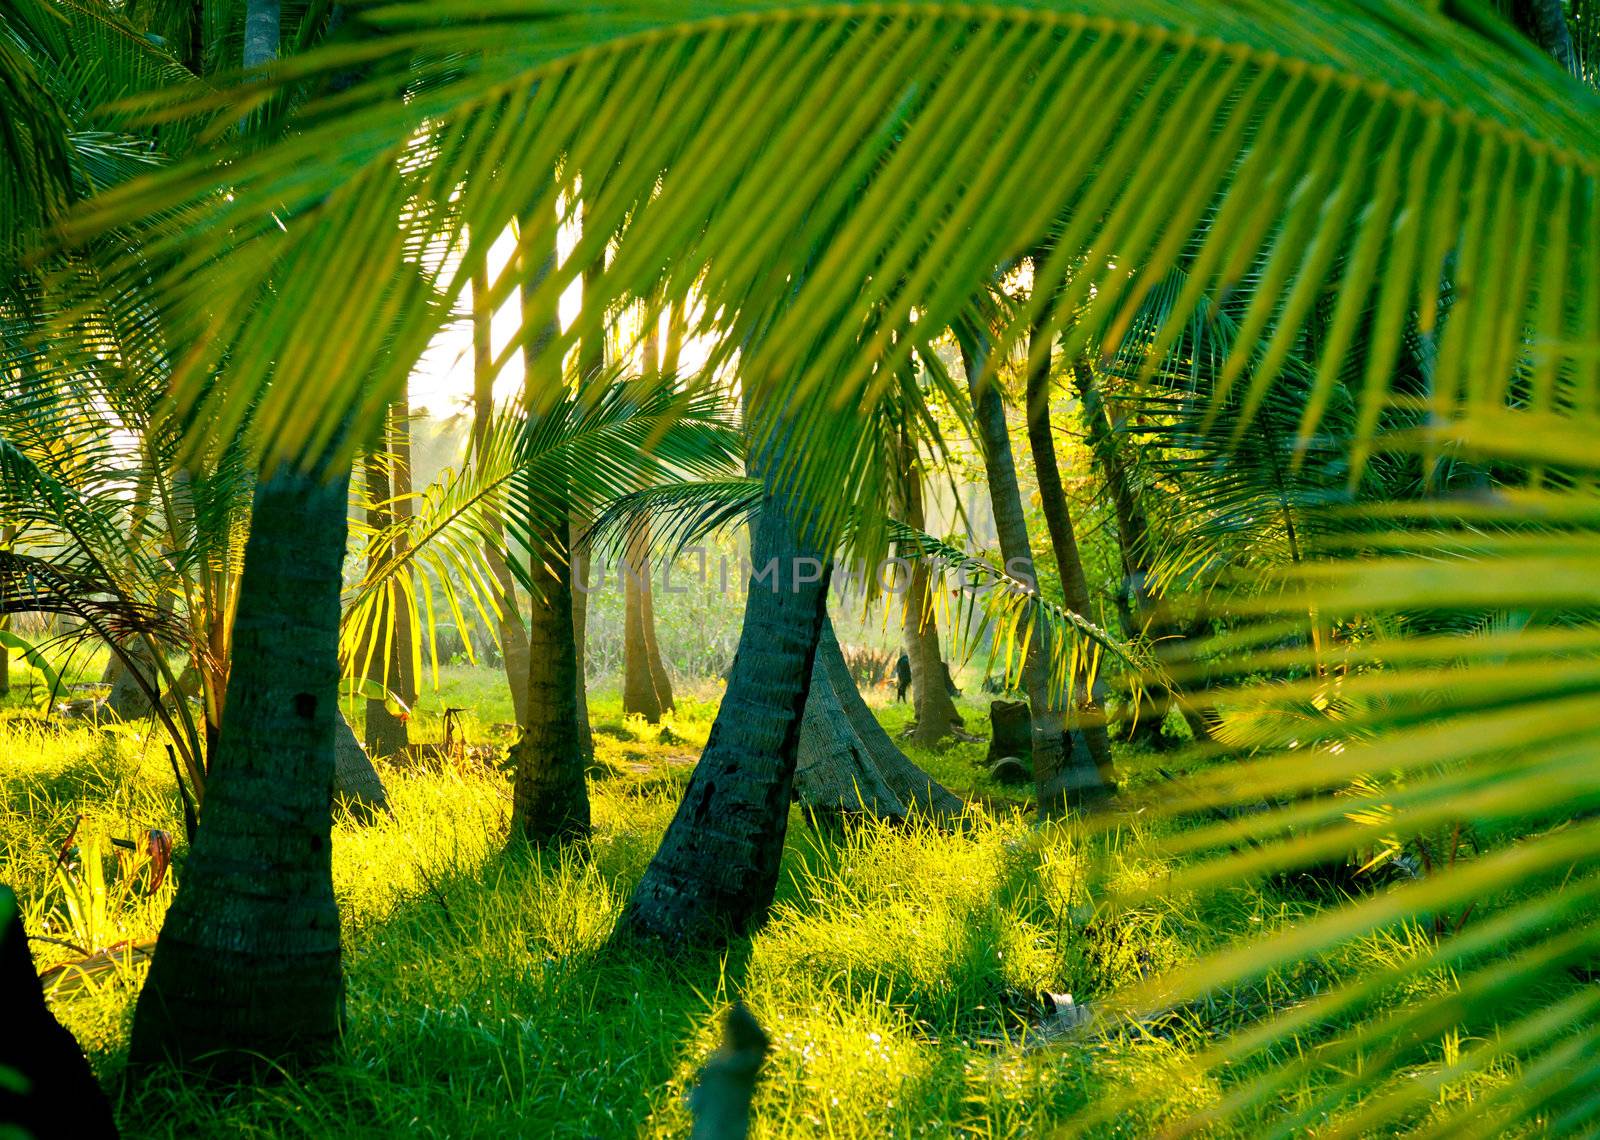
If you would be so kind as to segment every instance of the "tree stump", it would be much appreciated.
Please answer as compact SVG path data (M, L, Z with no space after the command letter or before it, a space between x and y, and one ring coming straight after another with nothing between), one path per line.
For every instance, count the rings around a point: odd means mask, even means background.
M1032 722L1027 702L997 699L990 703L991 736L984 763L991 768L1004 757L1032 757Z

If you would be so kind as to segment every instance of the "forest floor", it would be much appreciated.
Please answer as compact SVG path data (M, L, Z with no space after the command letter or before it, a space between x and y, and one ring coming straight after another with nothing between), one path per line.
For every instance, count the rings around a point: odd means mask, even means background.
M128 1136L686 1136L684 1093L717 1041L720 1012L742 996L775 1042L755 1105L756 1136L1050 1135L1087 1106L1105 1110L1096 1134L1148 1135L1225 1097L1224 1081L1195 1061L1221 1035L1362 970L1424 949L1421 931L1359 938L1338 958L1294 963L1152 1022L1072 1026L1049 995L1069 995L1090 1007L1120 985L1315 910L1315 901L1248 887L1150 902L1107 921L1098 892L1161 882L1166 874L1153 827L1134 812L1092 835L1075 821L1037 828L1014 791L991 784L978 767L982 744L912 752L939 780L980 803L960 830L861 824L817 832L794 813L775 908L760 932L681 962L605 949L618 910L652 854L714 717L719 683L683 695L676 715L659 727L623 717L614 690L590 698L598 751L591 781L595 834L583 858L506 849L509 792L505 774L483 765L382 766L395 818L336 823L334 875L344 923L348 1029L343 1059L323 1070L218 1094L167 1076L123 1083L120 1069L142 964L62 983L52 1002L112 1091ZM118 854L109 842L157 826L181 835L177 799L158 729L40 724L20 690L0 712L0 880L16 887L28 930L92 949L156 936L174 879L144 897L142 859ZM498 673L456 667L429 708L467 707L466 732L473 743L507 743L510 714ZM1264 1099L1234 1135L1278 1131L1285 1115L1312 1108L1312 1125L1339 1119L1312 1106L1339 1087L1339 1070L1310 1068ZM1475 1091L1445 1081L1418 1109L1418 1123ZM80 874L61 872L55 858L79 815ZM41 969L77 955L53 941L32 945ZM872 695L886 727L897 734L910 710ZM1410 994L1453 986L1444 971L1421 970ZM1318 1039L1314 1028L1273 1048L1278 1062ZM439 716L418 712L413 739L439 739ZM1408 1074L1437 1070L1448 1058L1422 1048ZM984 704L967 696L960 705L975 726L984 722ZM1146 760L1123 757L1135 782Z

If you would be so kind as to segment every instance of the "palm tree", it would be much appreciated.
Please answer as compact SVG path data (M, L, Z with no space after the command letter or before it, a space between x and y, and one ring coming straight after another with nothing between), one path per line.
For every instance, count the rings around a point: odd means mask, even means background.
M1050 416L1051 378L1051 343L1046 336L1033 335L1027 346L1025 405L1025 422L1051 547L1067 607L1089 618L1093 613L1088 584L1058 464ZM1084 669L1082 686L1076 694L1077 732L1102 779L1109 784L1115 782L1114 769L1103 709L1104 683L1093 669ZM1033 255L1034 270L1042 268L1042 255Z
M306 299L341 295L341 327L383 329L379 314L407 307L359 265L388 265L392 220L409 203L450 200L449 235L500 232L516 191L551 176L557 160L605 174L598 229L618 236L605 290L614 299L701 289L718 300L705 324L746 377L784 389L794 481L828 537L879 489L855 455L886 378L929 331L949 327L1007 261L1056 231L1032 297L994 331L990 360L1006 360L1037 324L1069 362L1093 345L1115 346L1147 297L1181 263L1190 271L1149 351L1156 362L1204 304L1251 277L1235 347L1219 368L1213 397L1242 441L1307 328L1317 328L1296 439L1313 440L1337 389L1353 401L1348 478L1357 483L1374 456L1415 444L1419 467L1468 449L1487 476L1478 498L1397 505L1356 556L1333 545L1242 601L1208 592L1242 619L1212 656L1240 676L1293 659L1265 690L1237 684L1217 711L1307 698L1316 732L1266 733L1234 763L1208 766L1164 793L1164 811L1256 805L1265 792L1344 783L1341 795L1181 831L1172 887L1197 890L1349 848L1361 810L1382 808L1394 835L1408 840L1471 805L1527 839L1392 894L1355 900L1279 939L1224 949L1128 998L1156 1009L1245 980L1266 964L1516 885L1495 923L1432 952L1480 997L1502 977L1542 978L1548 939L1592 933L1587 878L1571 872L1594 848L1593 822L1540 831L1595 801L1590 700L1571 664L1595 655L1592 597L1595 357L1600 278L1592 247L1600 150L1595 97L1488 14L1396 0L1052 5L974 11L969 6L698 8L727 18L680 25L671 6L553 7L462 22L451 5L419 0L383 11L393 50L370 82L305 112L306 129L274 146L97 197L65 232L70 240L148 220L136 279L160 297L186 347L172 387L209 427L237 423L246 403L269 425L255 446L269 456L328 442L368 383L388 394L432 331L428 316L409 324L393 358L356 342L333 380L317 351L334 317L308 303L251 315L243 305L270 276ZM1294 1058L1230 1089L1193 1126L1225 1120L1297 1066L1352 1059L1308 1112L1325 1121L1335 1096L1360 1100L1342 1123L1354 1131L1404 1122L1427 1083L1382 1084L1381 1066L1353 1064L1362 1035L1337 1030L1314 1056L1295 1046L1301 1029L1393 998L1383 1032L1435 1035L1453 1013L1409 996L1399 964L1327 993L1313 1007L1275 1013L1202 1059L1209 1072L1245 1055ZM1559 1064L1593 1006L1528 986L1498 1018L1540 1081L1496 1091L1494 1106L1521 1120L1550 1112L1580 1127L1592 1112L1584 1067ZM1411 637L1395 618L1465 603L1573 613L1529 640L1508 629ZM1394 402L1390 366L1403 341L1429 345L1425 430L1410 439L1378 435ZM1336 668L1246 621L1278 598L1280 626L1317 609L1349 667ZM769 639L820 625L820 606L780 609L750 615ZM596 257L598 242L578 242L548 282L554 292ZM243 317L228 345L206 344L203 319L222 308ZM452 297L475 266L471 247L433 274ZM391 72L402 60L427 98L397 102ZM689 934L664 874L660 926ZM314 219L279 242L276 218L316 203ZM775 855L763 829L743 866L762 872ZM1497 1053L1467 1049L1456 1071L1481 1072ZM760 711L797 713L800 682ZM224 388L202 385L224 351L233 363ZM310 67L348 69L351 55L333 47ZM1438 700L1440 671L1465 683ZM493 168L500 177L462 182L461 171ZM782 780L776 740L762 763ZM1110 1096L1077 1124L1118 1110ZM135 280L133 259L106 278ZM671 838L679 868L689 830Z
M930 569L924 560L912 560L904 602L902 628L912 676L914 707L914 721L905 734L924 747L963 730L964 724L947 687L947 666L940 648L937 621L933 606ZM900 457L903 473L904 523L920 531L926 526L923 505L923 465L909 417L900 428Z
M783 460L782 440L768 442L753 453L750 467L765 489L751 534L752 575L748 584L744 621L725 696L705 748L660 847L629 900L618 930L684 947L700 945L747 928L764 916L777 884L801 733L831 572L830 552L815 537L814 512L772 476Z
M1026 645L1021 675L1028 696L1032 738L1032 761L1038 813L1043 817L1055 814L1071 803L1080 803L1103 795L1112 789L1111 773L1101 771L1084 747L1080 735L1067 727L1052 686L1047 633L1042 623L1024 632ZM1036 585L1037 576L1025 520L1002 396L988 366L989 337L982 327L964 327L958 333L1001 551L1006 570Z

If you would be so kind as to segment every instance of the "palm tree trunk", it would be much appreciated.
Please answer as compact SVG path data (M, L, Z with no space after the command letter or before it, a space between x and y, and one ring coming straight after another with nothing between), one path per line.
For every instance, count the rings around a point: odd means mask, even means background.
M624 643L623 710L626 715L642 715L650 724L659 722L662 711L649 662L645 628L645 612L643 597L648 575L647 539L642 536L639 529L634 529L620 571L624 587Z
M902 628L906 652L911 667L914 719L906 735L919 744L929 746L954 733L965 725L947 688L945 668L931 596L931 571L925 559L912 560L907 593L903 603ZM925 527L921 470L916 443L905 426L900 435L901 460L905 474L904 492L906 524L919 530Z
M843 812L866 811L884 818L903 819L913 811L942 818L961 814L964 803L919 768L895 745L862 699L844 657L829 618L823 620L804 717L797 761L796 796L808 809Z
M814 659L824 617L831 559L803 531L805 517L793 496L776 491L769 482L768 498L754 524L751 547L755 569L748 586L744 620L728 686L705 749L661 845L629 901L617 928L622 934L651 936L676 946L703 945L723 935L749 928L765 916L776 886L791 802L802 720L812 682ZM751 467L760 477L770 474L759 456Z
M0 643L0 698L9 695L11 687L9 673L10 664L8 647ZM16 535L16 528L13 524L0 527L0 551L10 551ZM10 630L10 615L0 615L0 631Z
M586 767L593 761L595 755L592 728L589 718L586 688L586 665L587 589L590 585L592 559L589 541L586 536L587 521L575 514L569 524L569 540L571 544L572 588L572 613L575 665L575 695L580 754Z
M1007 571L1037 580L1001 395L996 383L984 377L988 350L987 335L981 331L961 330L960 345L972 401L1002 556ZM1036 624L1034 636L1029 638L1022 674L1029 700L1032 725L1032 757L1038 810L1042 818L1056 813L1069 802L1102 794L1109 790L1083 746L1066 730L1064 719L1049 691L1049 661L1042 625Z
M342 996L339 917L331 882L331 806L339 676L338 645L341 575L346 538L348 468L328 477L283 468L257 484L233 633L234 652L221 737L207 782L204 816L156 946L149 976L137 1002L129 1061L148 1064L169 1057L185 1065L215 1052L211 1063L225 1067L254 1065L261 1057L311 1061L331 1053L339 1033Z
M1126 637L1145 635L1170 644L1173 638L1182 638L1182 632L1154 615L1149 590L1152 543L1149 524L1116 441L1117 425L1088 362L1081 358L1072 363L1073 386L1081 402L1089 445L1112 499L1123 579L1117 605ZM1158 682L1147 682L1145 700L1148 707L1142 709L1130 739L1158 748L1163 746L1162 721L1178 694ZM1211 731L1201 716L1178 701L1183 716L1197 740L1209 740Z
M485 558L495 583L499 639L516 721L520 725L526 723L529 655L528 634L519 614L514 579L504 557L503 529L496 525L496 537L485 543ZM471 284L474 364L474 412L473 435L474 446L481 449L488 436L493 416L493 381L491 331L492 314L487 303L489 286L486 268L481 267L473 276Z
M653 586L648 572L642 582L640 601L641 607L641 622L644 638L645 659L660 712L664 715L675 711L675 704L670 677L663 662L656 634L656 624L653 603Z
M550 550L535 552L532 575L535 591L528 626L530 661L526 714L519 739L509 752L514 771L512 835L540 845L566 842L586 837L590 829L590 812L578 726L576 646L573 627L571 571L565 526L550 537Z
M586 765L593 761L595 753L587 700L586 667L587 598L591 586L592 551L587 532L592 520L583 514L574 512L571 522L574 639L577 663L576 690L580 750ZM606 342L605 325L602 321L580 338L577 366L580 399L587 386L602 383L606 362ZM598 294L604 271L603 255L585 267L583 274L583 295L592 302Z
M1028 437L1035 465L1042 507L1067 607L1087 619L1092 619L1091 598L1058 465L1050 421L1050 385L1052 338L1048 330L1049 311L1042 311L1030 330L1026 386L1026 417ZM1086 678L1077 695L1078 707L1077 729L1104 783L1115 784L1115 771L1104 715L1103 684L1097 677L1092 685ZM1035 258L1036 273L1041 259Z
M544 548L532 551L530 574L533 596L527 629L529 650L526 711L518 741L509 752L513 767L512 836L543 845L585 838L590 830L590 813L578 719L578 658L573 616L570 511L565 483L545 489L552 508L546 518L530 519L529 534L544 532ZM554 306L540 310L533 303L540 282L555 264L555 232L552 224L540 269L526 276L522 290L522 327L536 332L523 341L525 404L530 421L540 413L540 403L559 392L563 383L560 357L552 348L560 331ZM529 230L531 214L522 218L524 236Z

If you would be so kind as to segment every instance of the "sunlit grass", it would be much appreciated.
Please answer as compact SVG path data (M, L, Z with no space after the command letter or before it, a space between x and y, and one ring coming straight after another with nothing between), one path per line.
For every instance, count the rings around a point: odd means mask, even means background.
M1317 903L1244 886L1196 898L1176 894L1111 916L1104 892L1160 884L1171 869L1157 856L1157 827L1134 815L1092 835L1072 821L1037 830L1016 791L984 783L980 744L914 753L959 794L979 796L963 826L809 825L794 813L777 901L769 923L753 937L681 962L606 947L613 922L665 829L715 712L715 687L682 697L678 714L659 727L623 715L614 692L595 696L594 839L583 852L554 855L504 847L510 803L506 775L488 764L381 765L395 814L369 823L341 817L335 831L335 885L345 926L348 1026L343 1060L322 1072L217 1095L158 1074L131 1087L118 1080L140 967L58 997L54 1006L115 1092L126 1133L151 1136L422 1135L685 1136L690 1123L682 1096L716 1041L719 1012L736 996L748 1002L775 1042L756 1104L757 1136L1049 1135L1075 1114L1107 1106L1097 1133L1140 1136L1219 1100L1227 1088L1194 1059L1224 1034L1383 963L1427 955L1432 942L1422 930L1391 931L1133 1024L1107 1017L1076 1033L1052 1035L1053 993L1095 1006L1119 988L1308 913ZM158 734L142 726L39 725L27 708L0 713L5 812L0 818L0 876L18 889L30 932L71 940L56 853L81 812L80 847L158 827L182 834L173 781ZM422 702L413 735L437 736L439 711L482 698L473 741L504 744L496 672L452 669L444 694ZM103 941L154 938L173 888L171 878L152 897L119 893ZM1483 1075L1449 1084L1416 1108L1415 1121L1441 1120L1517 1076L1511 1060ZM1245 1136L1339 1083L1339 1070L1311 1068L1239 1122ZM1466 1041L1438 1039L1402 1052L1391 1085L1436 1073ZM1447 997L1456 983L1447 970L1423 969L1385 1003ZM1278 1044L1260 1064L1315 1047L1328 1027ZM40 967L76 956L64 945L35 942ZM879 712L895 732L907 714L892 704ZM135 872L143 857L123 857L119 873ZM963 699L968 717L982 717L982 703Z

